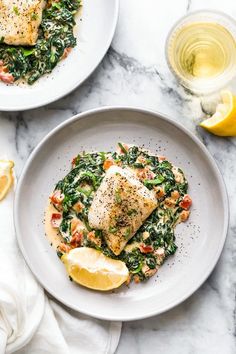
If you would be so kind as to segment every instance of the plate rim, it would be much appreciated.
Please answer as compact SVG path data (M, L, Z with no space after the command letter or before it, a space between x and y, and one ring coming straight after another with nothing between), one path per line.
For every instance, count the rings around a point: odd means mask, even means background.
M0 111L7 112L16 112L27 111L33 109L44 107L67 96L75 90L80 86L93 74L96 69L101 63L109 49L115 33L118 21L119 16L120 0L113 0L114 2L114 16L113 21L110 32L109 38L108 38L106 46L104 46L104 49L102 54L97 63L96 62L90 71L82 80L78 82L74 85L65 93L60 94L56 96L52 99L46 100L43 103L23 105L22 107L8 107L1 104L0 105Z
M218 262L224 247L227 235L229 224L229 202L226 185L221 172L216 162L204 144L190 131L180 123L172 120L170 117L157 111L138 107L139 106L120 106L105 106L88 110L75 115L61 123L49 132L39 143L32 152L28 158L21 173L16 189L14 200L13 214L16 236L19 247L26 262L37 282L52 296L66 306L74 310L82 313L102 320L119 321L127 321L140 320L158 315L168 311L182 303L199 289L208 278L214 269ZM18 214L19 195L22 183L32 160L34 159L38 152L48 140L52 138L54 134L68 126L74 122L81 119L85 119L91 115L98 113L113 111L118 111L116 110L138 112L152 116L168 122L185 133L189 137L199 146L210 163L216 175L222 193L223 207L223 230L222 234L215 257L208 266L207 269L199 281L187 291L184 296L177 300L175 300L161 309L140 315L135 315L124 317L117 316L109 317L100 313L98 314L91 313L90 311L85 311L77 306L70 303L61 298L58 294L53 292L38 279L37 272L34 268L29 259L23 245L18 219L19 212Z

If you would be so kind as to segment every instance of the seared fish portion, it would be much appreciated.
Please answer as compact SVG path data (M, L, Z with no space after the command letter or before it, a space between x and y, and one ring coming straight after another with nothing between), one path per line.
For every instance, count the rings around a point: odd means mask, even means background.
M45 4L45 0L0 0L0 37L3 42L10 45L25 45L30 46L35 44L37 40L38 36L38 28L41 23L42 19L42 14Z
M157 200L153 191L148 190L136 177L130 170L116 166L112 166L108 170L102 182L95 195L90 208L88 216L89 224L92 228L102 230L108 246L111 249L115 255L119 255L124 248L126 244L133 236L146 219L157 206Z

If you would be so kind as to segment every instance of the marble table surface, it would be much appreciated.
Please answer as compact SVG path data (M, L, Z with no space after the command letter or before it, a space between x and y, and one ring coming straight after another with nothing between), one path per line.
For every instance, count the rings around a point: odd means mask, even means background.
M232 138L223 139L210 135L196 126L198 122L208 109L208 104L197 97L185 92L174 79L166 64L164 52L165 40L169 30L175 21L187 12L202 8L217 9L236 17L236 4L234 0L144 0L121 0L119 21L112 45L102 63L88 80L70 95L45 107L24 112L0 113L0 137L5 143L6 150L0 152L15 161L18 176L29 155L39 141L54 127L74 114L96 107L107 105L127 105L138 106L159 111L182 123L201 139L215 159L224 176L228 191L231 211L231 220L227 240L221 257L213 273L201 288L185 302L167 313L144 320L124 323L117 354L147 354L151 353L170 354L232 354L236 352L236 177L235 155L236 151L236 139Z

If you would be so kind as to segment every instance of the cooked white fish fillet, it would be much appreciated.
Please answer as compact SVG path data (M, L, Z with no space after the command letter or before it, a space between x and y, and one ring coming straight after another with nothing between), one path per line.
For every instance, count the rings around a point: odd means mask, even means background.
M116 166L112 166L108 170L102 182L95 195L90 208L88 216L89 224L92 228L102 230L108 246L112 250L114 254L119 255L124 248L126 244L133 236L146 219L157 206L157 200L153 191L148 190L136 177L130 170Z
M41 23L42 19L42 14L45 4L45 0L0 0L0 37L4 43L12 45L33 45L36 43L38 36L38 28Z

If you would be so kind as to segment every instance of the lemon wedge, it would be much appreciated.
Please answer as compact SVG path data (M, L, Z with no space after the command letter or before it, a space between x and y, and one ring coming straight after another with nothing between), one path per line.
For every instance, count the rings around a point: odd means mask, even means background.
M236 96L233 96L232 92L228 91L222 91L221 93L222 103L218 104L216 108L216 111L213 116L207 119L200 123L200 126L212 133L219 136L236 136Z
M101 252L91 248L85 247L78 248L74 248L67 253L62 256L61 259L64 264L66 268L67 272L72 279L79 284L91 289L103 291L107 291L118 287L128 279L129 272L124 262L107 257Z
M0 160L0 201L6 196L9 190L12 185L14 180L13 176L13 172L14 162L9 160Z

